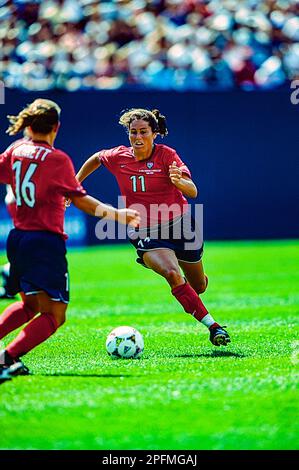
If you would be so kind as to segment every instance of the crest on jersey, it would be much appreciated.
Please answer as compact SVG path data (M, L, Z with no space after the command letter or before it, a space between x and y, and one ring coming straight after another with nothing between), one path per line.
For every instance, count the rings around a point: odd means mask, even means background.
M148 162L147 165L147 166L150 170L153 166L155 164L152 162Z

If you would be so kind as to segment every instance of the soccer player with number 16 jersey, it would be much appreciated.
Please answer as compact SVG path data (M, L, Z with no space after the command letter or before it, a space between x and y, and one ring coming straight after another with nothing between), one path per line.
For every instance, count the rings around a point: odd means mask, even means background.
M64 322L69 296L69 284L65 242L67 236L63 229L65 210L64 202L66 197L70 198L78 208L89 214L123 222L136 227L140 221L137 211L124 209L119 210L104 204L88 195L76 178L72 161L67 154L53 146L59 127L60 108L54 101L37 99L20 112L17 116L8 116L11 124L7 131L11 136L26 129L27 138L16 141L0 156L0 183L11 185L15 198L16 210L14 218L15 227L9 234L7 242L7 256L10 263L10 272L8 282L8 290L11 295L20 294L22 300L7 307L0 317L0 339L21 326L26 325L13 340L0 353L0 381L9 380L15 375L28 374L28 369L23 363L20 358L52 335Z

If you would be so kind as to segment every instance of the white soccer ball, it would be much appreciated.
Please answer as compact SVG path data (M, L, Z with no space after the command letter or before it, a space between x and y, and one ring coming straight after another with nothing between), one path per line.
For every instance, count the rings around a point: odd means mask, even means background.
M108 355L112 358L123 358L127 359L132 358L139 358L144 350L144 341L142 336L140 332L134 328L129 326L120 326L111 331L107 337L106 342L106 348Z

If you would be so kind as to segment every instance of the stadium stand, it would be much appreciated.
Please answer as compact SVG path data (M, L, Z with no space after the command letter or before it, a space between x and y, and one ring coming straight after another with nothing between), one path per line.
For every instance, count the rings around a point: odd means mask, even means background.
M246 90L271 89L287 85L299 75L299 2L294 0L154 0L150 1L136 0L93 1L87 0L56 0L14 1L0 0L0 78L9 89L38 90L64 89L70 91L85 89L127 89L209 90L242 89Z

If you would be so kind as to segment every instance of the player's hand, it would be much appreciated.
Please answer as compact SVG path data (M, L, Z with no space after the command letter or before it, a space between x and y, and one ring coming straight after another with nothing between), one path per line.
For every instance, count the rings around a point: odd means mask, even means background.
M138 211L131 209L119 209L118 212L117 217L117 221L124 224L127 224L133 227L137 227L140 223L140 215Z
M171 181L175 186L180 183L180 181L182 177L182 173L181 169L177 166L177 162L176 161L172 161L174 162L170 165L169 166L169 176L171 180Z
M72 202L70 198L65 198L64 204L65 208L71 207L70 206Z

